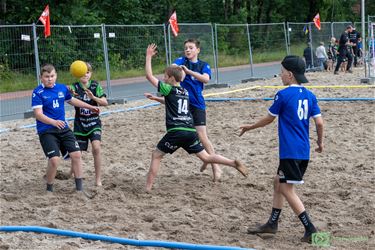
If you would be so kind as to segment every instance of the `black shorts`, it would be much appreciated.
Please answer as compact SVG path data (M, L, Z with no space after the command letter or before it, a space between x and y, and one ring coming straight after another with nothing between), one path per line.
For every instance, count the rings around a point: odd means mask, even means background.
M309 161L309 160L284 159L280 159L279 167L277 171L280 181L280 183L298 184L302 184L304 183L303 178L305 172L307 168Z
M95 140L97 140L101 141L101 130L96 130L94 131L88 135L85 136L81 135L75 135L76 138L79 144L81 151L87 151L88 147L88 141L90 140L91 142Z
M39 139L44 152L47 158L51 158L56 156L60 157L60 150L64 151L63 154L67 152L69 153L77 151L80 151L80 147L72 131L68 128L62 130L57 128L55 129L51 129L40 134L39 135Z
M205 126L206 124L206 110L203 110L198 108L191 105L190 106L190 111L193 117L193 125L196 126Z
M205 149L204 148L201 143L196 132L188 131L175 131L171 132L167 132L157 145L157 148L161 151L165 153L168 153L173 154L177 149L181 147L190 154L194 153L198 153Z

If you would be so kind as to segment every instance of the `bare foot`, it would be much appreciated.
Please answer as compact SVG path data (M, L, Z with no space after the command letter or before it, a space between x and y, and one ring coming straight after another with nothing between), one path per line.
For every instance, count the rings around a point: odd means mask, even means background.
M235 168L245 177L247 177L248 173L248 170L245 166L245 165L240 162L241 161L235 160L235 164L236 164Z
M96 186L101 187L102 185L102 184L101 180L97 180L96 182Z
M213 182L215 182L220 181L222 173L222 171L219 165L214 165L212 166L213 176Z
M204 172L207 168L208 164L207 163L203 163L200 169L200 172Z

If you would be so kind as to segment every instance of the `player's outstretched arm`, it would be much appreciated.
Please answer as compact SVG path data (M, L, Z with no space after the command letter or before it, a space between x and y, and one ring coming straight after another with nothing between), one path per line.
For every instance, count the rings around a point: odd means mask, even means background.
M156 48L157 50L157 46L154 44L149 44L146 51L146 62L145 64L146 78L150 83L156 87L158 87L158 79L153 75L152 68L152 57L156 55L157 53Z
M164 97L161 97L155 96L150 93L144 93L144 96L149 99L152 100L156 101L162 104L165 104L165 100Z
M76 98L72 97L71 99L67 101L70 104L76 107L85 108L90 110L95 113L100 113L100 109L99 108L88 104Z
M257 129L255 128L263 127L273 122L276 117L269 114L268 115L264 117L254 124L252 125L247 124L239 126L241 130L239 136L241 136L246 132L250 130Z

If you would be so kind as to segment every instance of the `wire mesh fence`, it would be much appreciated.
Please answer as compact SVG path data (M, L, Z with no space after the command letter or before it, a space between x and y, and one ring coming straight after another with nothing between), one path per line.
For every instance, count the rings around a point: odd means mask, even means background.
M327 44L332 36L338 38L350 22L334 22L332 23L321 23L321 30L317 30L313 23L281 23L259 24L233 24L185 23L179 24L180 31L177 37L173 36L168 26L164 24L152 25L51 25L52 36L44 38L43 25L0 25L0 88L1 94L0 117L21 113L30 109L30 90L20 98L18 93L10 93L9 86L18 85L17 89L29 89L36 86L40 81L40 65L47 63L52 63L58 71L58 81L66 83L71 83L76 80L69 73L69 66L75 60L83 60L93 64L95 80L104 80L107 96L114 98L127 98L128 94L114 90L112 82L116 79L121 79L138 75L143 73L145 50L149 43L154 43L158 45L158 55L152 62L156 72L160 72L177 58L184 55L184 41L189 38L197 38L201 43L200 59L209 63L212 69L212 78L210 83L230 83L240 81L244 78L263 76L260 67L254 67L257 63L281 61L285 55L292 54L303 56L304 50L309 47L313 59L314 51L321 41ZM224 77L223 67L243 65L241 74L232 73L231 78ZM11 101L16 98L15 103Z

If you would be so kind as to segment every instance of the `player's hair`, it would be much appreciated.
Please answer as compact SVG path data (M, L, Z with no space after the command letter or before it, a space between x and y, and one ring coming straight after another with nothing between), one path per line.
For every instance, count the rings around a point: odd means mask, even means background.
M45 72L51 73L54 69L56 71L55 67L51 64L47 63L47 64L42 65L41 70L41 75Z
M174 77L176 81L177 82L181 82L183 76L183 72L182 68L178 67L180 66L173 65L168 67L165 70L165 74L169 76L170 77Z
M88 71L91 72L92 72L92 65L90 63L86 62L85 61Z
M194 43L198 49L199 47L200 49L200 41L198 39L194 38L188 38L190 39L186 39L184 42L184 46L186 43Z

